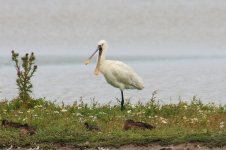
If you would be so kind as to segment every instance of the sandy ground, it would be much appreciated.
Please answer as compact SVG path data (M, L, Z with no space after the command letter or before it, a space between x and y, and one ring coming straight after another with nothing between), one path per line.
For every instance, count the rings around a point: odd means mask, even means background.
M220 147L210 148L205 146L201 143L191 143L175 145L162 146L157 143L152 143L154 144L150 144L145 146L130 145L125 145L118 148L98 148L98 150L226 150L226 146ZM88 149L91 150L93 149Z
M209 148L205 146L202 146L202 144L196 143L189 143L187 144L172 145L166 146L162 146L158 144L151 144L146 146L142 146L128 145L120 147L119 149L111 148L108 150L226 150L226 146L217 148Z
M220 147L210 148L205 146L201 143L190 143L175 145L162 146L157 143L153 143L145 146L135 145L125 145L118 148L111 147L107 147L89 148L76 148L75 146L71 145L57 145L56 144L55 149L60 150L226 150L226 146ZM41 148L40 147L32 148L19 148L10 147L3 149L6 150L41 150Z

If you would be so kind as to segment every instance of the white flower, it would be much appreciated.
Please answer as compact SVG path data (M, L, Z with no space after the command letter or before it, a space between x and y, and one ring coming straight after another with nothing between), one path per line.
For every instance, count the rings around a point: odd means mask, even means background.
M108 150L110 149L106 148L98 147L98 150Z
M192 123L198 122L198 118L192 118L191 120L191 124Z
M183 106L186 111L187 109L187 105L185 105Z
M37 105L33 108L42 108L44 106L40 105Z
M145 113L146 112L138 112L137 115L141 115Z
M59 114L59 111L54 111L55 114Z
M131 107L133 108L137 107L133 104L131 104Z
M164 124L167 124L167 121L166 120L162 120L163 125Z
M202 114L204 112L202 110L198 110L200 111L198 112Z
M127 113L131 113L131 110L128 110Z
M222 122L224 121L220 122L220 126L218 127L223 128L224 128L224 122Z
M79 118L79 122L81 123L85 121L81 118Z
M164 124L168 123L167 122L167 119L166 119L162 117L160 117L161 122Z
M198 120L198 118L193 118L193 120L197 122Z
M97 118L95 115L93 118L93 120L94 122Z
M27 117L22 120L22 121L26 121L28 118Z
M82 114L80 113L76 113L77 118L78 116L82 116Z
M183 119L186 120L188 118L185 116L183 116Z
M90 116L88 117L92 118L93 122L94 121L98 118L95 116Z
M103 112L99 112L99 114L106 115L108 113Z
M66 112L69 111L63 108L61 111L62 112Z

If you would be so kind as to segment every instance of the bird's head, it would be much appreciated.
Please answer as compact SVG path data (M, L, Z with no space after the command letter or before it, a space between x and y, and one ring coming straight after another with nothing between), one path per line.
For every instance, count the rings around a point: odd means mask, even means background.
M104 51L102 50L106 51L108 49L108 45L106 41L104 40L100 40L98 43L98 49Z
M100 61L102 57L105 57L105 54L102 53L105 53L108 48L108 45L106 41L104 40L100 40L98 43L96 51L84 62L86 65L90 63L93 56L99 51L99 53L96 67L95 72L96 75L98 75L100 71L99 70Z

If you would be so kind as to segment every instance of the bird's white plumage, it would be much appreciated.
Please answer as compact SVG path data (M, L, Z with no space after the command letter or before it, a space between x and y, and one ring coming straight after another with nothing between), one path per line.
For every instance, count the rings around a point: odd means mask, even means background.
M125 89L138 89L140 90L144 88L142 79L141 79L131 67L120 61L108 60L102 60L100 64L100 71L104 76L107 82L113 86L122 90Z
M103 74L107 82L113 86L122 90L125 89L138 89L140 90L144 88L143 81L136 73L131 67L120 61L112 60L107 60L105 57L108 46L107 42L104 40L102 40L98 42L98 46L101 46L102 48L102 52L100 58L100 62L98 67L100 72Z

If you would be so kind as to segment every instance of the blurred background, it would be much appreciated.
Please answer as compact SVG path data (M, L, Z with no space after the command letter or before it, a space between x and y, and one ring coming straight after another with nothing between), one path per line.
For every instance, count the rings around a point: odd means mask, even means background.
M139 75L143 78L145 85L145 89L141 91L133 90L125 91L125 97L135 103L139 101L145 102L149 100L153 91L157 90L157 98L163 103L173 103L181 100L190 101L194 95L198 97L204 102L210 102L226 104L226 0L174 0L170 1L158 0L116 0L107 2L104 0L86 1L82 0L47 0L43 1L35 0L10 0L6 1L1 1L0 10L0 99L10 99L17 96L17 88L15 83L16 77L16 72L13 64L10 59L11 50L15 50L22 55L34 51L37 57L38 70L33 81L34 88L33 95L36 98L44 97L49 100L59 102L63 101L70 104L82 97L84 101L89 102L94 99L101 103L116 102L116 98L120 98L120 93L118 89L112 87L106 83L103 76L95 76L93 72L95 67L95 59L91 65L85 66L82 62L91 55L96 48L98 41L102 39L108 40L109 48L107 55L107 59L117 59L122 61L133 67Z

